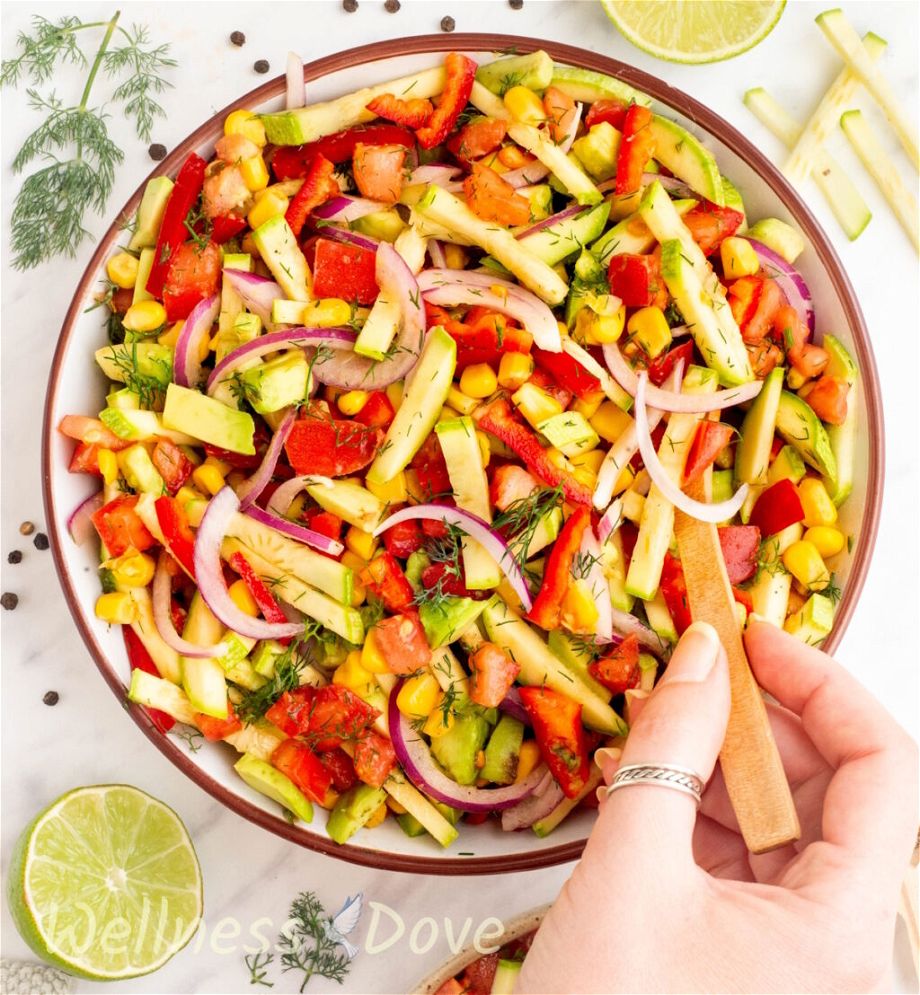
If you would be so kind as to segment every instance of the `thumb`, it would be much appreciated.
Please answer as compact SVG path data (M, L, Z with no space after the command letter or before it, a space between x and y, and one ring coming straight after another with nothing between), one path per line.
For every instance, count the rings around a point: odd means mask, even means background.
M730 691L726 656L715 630L706 622L695 622L683 634L659 683L644 704L628 736L619 767L635 764L674 765L693 770L707 783L712 773L723 741L730 707ZM620 788L607 797L601 816L620 845L640 844L645 851L658 840L657 854L690 855L692 831L696 818L696 805L689 795L649 781ZM606 781L612 781L615 770L605 763Z

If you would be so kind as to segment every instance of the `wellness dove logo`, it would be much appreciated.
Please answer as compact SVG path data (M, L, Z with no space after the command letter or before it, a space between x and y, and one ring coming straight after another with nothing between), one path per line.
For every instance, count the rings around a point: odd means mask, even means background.
M343 948L349 960L353 959L360 950L345 938L354 931L359 921L363 911L364 897L363 893L359 893L354 896L347 898L341 910L334 916L327 920L325 926L327 939Z

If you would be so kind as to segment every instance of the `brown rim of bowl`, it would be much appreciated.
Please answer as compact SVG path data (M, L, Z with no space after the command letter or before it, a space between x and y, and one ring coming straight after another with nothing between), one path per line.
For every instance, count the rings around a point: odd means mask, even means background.
M881 506L884 462L883 418L877 370L865 323L854 291L831 244L811 212L775 166L736 129L707 107L656 77L608 57L565 44L514 35L463 33L449 36L425 35L364 45L316 60L304 66L305 83L337 71L398 56L453 51L503 52L512 48L524 52L544 49L557 61L614 76L677 110L725 144L766 180L811 240L841 300L854 338L870 425L868 482L861 538L857 546L850 575L826 648L833 652L849 622L864 583L875 543ZM586 842L582 840L517 855L438 859L432 857L387 853L351 844L338 845L322 835L288 823L237 796L197 766L176 742L158 731L141 707L129 706L130 715L155 746L183 772L228 808L287 840L351 863L394 871L447 875L486 874L536 869L578 859ZM54 405L63 358L81 308L103 260L121 231L116 220L101 240L80 281L64 321L50 370L42 434L42 467L44 507L55 565L72 615L86 645L113 693L124 702L126 689L111 667L85 620L64 560L51 486L51 412ZM174 172L189 153L219 136L223 119L231 110L259 103L284 93L285 77L280 75L234 101L191 134L151 171L117 217L133 215L149 177Z

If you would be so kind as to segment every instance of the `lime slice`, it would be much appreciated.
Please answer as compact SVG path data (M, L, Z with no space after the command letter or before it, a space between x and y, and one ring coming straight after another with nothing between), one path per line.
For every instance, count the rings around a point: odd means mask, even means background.
M79 788L66 794L37 816L18 840L11 861L8 882L9 907L21 935L40 957L72 974L102 980L126 979L156 970L186 944L198 926L202 909L202 883L197 857L183 823L170 808L136 788L125 785L104 785Z
M785 0L601 0L605 11L625 38L645 52L667 61L696 64L720 61L745 52L761 41L775 26L785 6Z

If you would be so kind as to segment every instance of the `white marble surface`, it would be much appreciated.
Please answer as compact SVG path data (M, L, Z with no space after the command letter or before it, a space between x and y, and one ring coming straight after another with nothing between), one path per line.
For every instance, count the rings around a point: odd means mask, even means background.
M71 621L48 554L17 533L26 518L41 526L39 434L45 377L69 296L93 250L87 242L74 260L59 260L23 275L10 269L4 233L2 280L2 590L19 593L20 607L2 618L3 766L2 854L5 863L18 832L37 809L78 784L126 781L152 792L180 812L195 840L205 880L205 926L191 945L156 975L117 987L131 992L253 992L241 958L252 927L267 918L279 926L296 891L312 888L334 912L347 895L359 891L394 910L406 924L405 935L382 953L368 951L369 913L355 934L362 949L342 990L350 992L403 992L450 954L449 937L462 936L467 916L472 919L467 939L488 916L508 918L553 898L570 869L566 867L508 877L443 879L378 873L321 857L283 842L222 808L154 751L103 684ZM288 47L297 47L305 61L357 44L438 30L441 16L452 14L459 30L492 30L561 40L618 57L659 75L707 103L780 161L781 149L740 103L745 88L762 84L802 119L838 70L837 60L811 20L825 5L792 0L775 32L754 51L729 62L702 68L672 66L649 59L620 39L594 2L526 2L523 11L512 11L503 0L404 0L400 13L388 15L379 0L362 0L359 12L347 16L335 0L308 3L123 3L124 18L149 24L156 40L169 40L179 65L164 101L170 115L156 126L154 139L172 147L206 116L265 79L251 70L255 59L268 58L273 74L282 71ZM846 242L814 188L807 191L808 201L827 228L855 286L873 336L886 406L888 458L885 505L875 558L863 599L838 655L916 734L917 454L917 257L841 136L833 147L876 213L868 230L854 245ZM842 4L859 31L873 29L891 42L881 64L908 107L917 115L918 6L874 0ZM25 133L37 124L20 91L2 92L2 232L7 233L16 186L9 164ZM151 167L145 149L117 119L112 130L128 152L109 205L113 214ZM8 2L2 6L2 55L39 5ZM85 21L111 16L114 3L41 4L46 16L78 13ZM437 941L426 954L414 953L408 940L415 924L428 915L438 923ZM4 907L3 956L27 956ZM55 86L68 93L81 83L68 67L57 74ZM275 972L275 992L295 991L294 978ZM226 40L235 28L246 32L247 44L238 50ZM56 709L43 706L41 696L51 688L62 695ZM25 552L21 565L7 566L6 555L17 547ZM885 139L908 177L906 161L885 132ZM384 917L376 940L387 938L394 929ZM897 990L912 990L909 976L900 975ZM101 234L105 221L91 218L91 230ZM81 981L78 992L106 990ZM877 111L866 98L861 102L878 122Z

